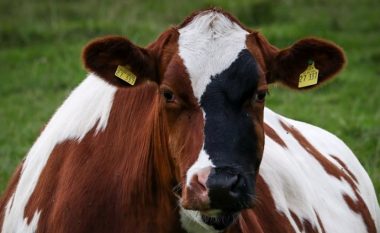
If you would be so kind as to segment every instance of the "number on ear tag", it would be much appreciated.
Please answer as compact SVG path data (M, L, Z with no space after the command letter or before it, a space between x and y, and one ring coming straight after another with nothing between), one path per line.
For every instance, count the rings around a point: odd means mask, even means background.
M131 72L127 67L118 65L117 70L116 68L115 76L116 76L126 82L130 84L130 85L134 85L136 81L137 78L136 75Z
M299 79L298 88L306 87L309 86L317 84L318 80L318 76L319 70L315 68L314 63L313 61L312 63L308 65L307 69L302 73L300 74Z

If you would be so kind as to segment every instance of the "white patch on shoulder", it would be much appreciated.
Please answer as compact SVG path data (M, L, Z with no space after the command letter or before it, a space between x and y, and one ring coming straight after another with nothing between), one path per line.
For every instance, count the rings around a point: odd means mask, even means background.
M179 55L183 60L189 74L195 96L199 101L212 77L228 68L237 58L240 51L246 48L246 39L248 32L232 21L220 12L210 10L199 14L187 25L179 30L180 35L178 40L179 48Z
M367 174L356 157L342 141L330 133L317 127L301 122L289 119L279 115L266 108L264 114L264 121L286 142L287 148L284 148L266 136L263 160L260 167L260 174L268 185L275 201L277 210L285 214L292 224L294 229L298 230L297 226L290 213L291 210L301 219L309 220L312 224L318 222L316 212L320 218L326 232L345 233L368 232L361 216L351 210L343 198L344 193L354 200L357 200L353 190L346 180L337 178L327 173L318 161L306 151L290 133L285 131L280 124L279 120L295 128L327 159L341 169L341 165L331 158L330 154L339 157L358 180L358 191L367 205L374 220L378 219L380 215L378 204L373 186ZM320 226L316 224L318 231L322 232Z
M182 227L189 233L216 233L220 232L216 230L210 226L204 223L202 219L201 220L201 215L199 211L187 210L181 207L180 212L180 218Z
M36 231L40 215L42 210L38 210L29 224L24 217L24 210L38 182L40 175L48 160L51 153L56 145L68 139L81 141L90 130L96 125L96 132L102 131L107 125L108 120L113 101L117 88L109 84L93 74L90 74L71 94L53 116L42 133L32 147L28 153L22 168L21 176L17 185L15 192L10 199L6 207L2 230L3 233L31 233ZM13 200L13 205L10 204Z

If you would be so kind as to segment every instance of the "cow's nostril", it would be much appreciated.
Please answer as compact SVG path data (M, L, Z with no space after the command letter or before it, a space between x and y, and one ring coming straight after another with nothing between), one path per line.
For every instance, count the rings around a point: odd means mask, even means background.
M197 182L199 186L199 188L203 191L207 191L206 183L204 178L202 176L196 175Z
M225 189L226 192L229 192L234 193L234 190L237 189L237 184L238 186L239 179L238 175L232 175L230 176L226 176L225 179L225 183L220 185L223 186L221 189Z
M197 174L197 178L198 182L206 192L207 189L207 185L206 184L208 177L210 173L211 167L206 167L201 169L200 169Z
M208 179L208 177L210 173L211 168L209 167L204 167L206 168L199 169L196 174L193 175L191 180L190 182L190 186L192 190L197 194L195 195L207 195L207 187L206 183Z
M230 187L230 191L231 195L235 196L239 195L241 189L245 187L244 179L239 175L235 175L231 180L231 184L232 183Z

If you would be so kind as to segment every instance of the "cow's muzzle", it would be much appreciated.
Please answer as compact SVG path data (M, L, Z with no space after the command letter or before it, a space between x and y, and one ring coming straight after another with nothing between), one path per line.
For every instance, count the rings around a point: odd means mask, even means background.
M249 181L250 177L246 177L242 174L228 167L214 168L209 167L200 170L195 174L193 176L189 185L184 188L182 195L181 204L183 208L187 209L200 211L203 220L206 224L210 225L219 230L225 228L230 225L242 210L252 206L253 188L253 183Z

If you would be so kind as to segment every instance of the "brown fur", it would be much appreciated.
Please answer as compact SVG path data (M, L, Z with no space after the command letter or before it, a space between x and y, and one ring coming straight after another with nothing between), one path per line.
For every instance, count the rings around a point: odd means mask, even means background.
M93 129L79 142L72 140L65 141L55 147L43 171L25 210L25 216L29 222L36 211L42 210L37 232L139 232L178 233L183 231L180 226L176 195L182 194L186 200L186 190L182 191L178 184L184 184L186 172L195 161L202 146L204 122L202 112L192 90L188 74L178 53L178 29L187 25L199 12L195 12L177 27L169 28L154 42L145 48L138 47L124 37L116 36L99 38L91 42L84 48L82 57L86 68L118 88L106 129L98 133ZM345 60L342 50L332 43L312 38L302 40L287 49L281 50L270 44L262 35L247 28L231 15L218 9L209 9L223 14L249 32L247 39L247 47L259 64L259 90L267 90L267 84L278 81L292 88L297 88L299 74L305 70L308 60L312 59L320 72L319 82L322 83L331 78L343 67ZM256 206L241 213L236 223L231 226L226 232L259 233L295 232L286 216L277 210L269 188L261 176L256 176L257 199ZM357 192L355 179L346 167L341 164L349 175L340 171L327 160L297 131L284 124L282 125L317 159L329 174L347 181L356 193L358 201L354 202L348 196L344 196L347 203L352 209L362 216L370 233L375 232L373 221L365 204ZM261 156L264 146L264 132L282 147L288 147L273 129L263 123L263 103L249 103L247 107L253 121L258 139L257 151ZM114 74L118 65L127 65L138 78L134 88L118 79ZM0 202L2 210L14 191L20 175L20 165ZM306 232L316 232L315 225L306 220L300 219L291 211L291 215L298 227ZM161 94L168 90L174 93L175 101L167 103ZM325 231L317 213L316 213L319 225ZM3 220L4 211L0 215L0 224Z
M295 222L300 232L302 232L304 228L302 221L300 219L293 211L289 210L291 216Z
M4 225L3 224L4 216L4 212L5 208L16 189L16 187L20 178L23 162L17 166L17 167L14 173L9 182L6 190L2 195L0 199L0 226ZM1 226L0 228L1 230Z
M119 36L107 36L102 38L98 38L88 43L83 50L82 55L84 66L90 71L95 73L110 83L121 87L130 85L115 76L115 72L118 65L129 66L131 70L138 78L136 81L136 85L148 79L152 80L156 80L153 56L147 49L141 48L135 45L126 38Z
M327 41L315 38L306 38L308 39L303 39L297 42L290 47L281 51L276 57L273 75L273 79L281 81L291 88L298 88L299 74L306 70L309 60L314 61L316 67L319 71L318 82L322 83L333 77L337 73L341 70L344 65L345 61L344 53L342 51L337 45ZM305 87L305 88L309 89L313 86Z
M181 232L178 214L176 210L176 199L172 191L175 184L172 161L166 142L166 129L160 109L161 103L157 85L152 83L147 83L133 89L119 89L115 97L107 128L96 135L92 129L81 142L67 141L57 146L51 155L25 211L25 217L30 219L36 210L42 210L38 228L39 232L169 232Z
M299 75L306 70L309 60L314 61L315 67L319 70L318 83L319 84L302 88L302 90L311 89L320 85L333 77L344 67L346 60L343 50L335 44L319 38L305 38L295 43L286 49L280 50L269 43L263 36L256 32L254 35L257 44L261 50L265 58L265 62L268 70L266 74L268 83L280 82L293 89L298 89Z
M375 223L369 211L367 206L362 198L356 190L355 194L357 201L355 201L348 195L343 193L343 197L349 207L355 212L361 216L366 226L367 230L368 233L375 233L377 232Z
M355 182L356 183L358 183L358 181L354 174L352 173L344 163L344 162L337 157L333 155L330 155L333 159L337 161L348 174Z
M268 124L264 123L265 134L269 137L275 142L281 146L285 148L287 148L287 145L286 144L276 132L275 130L271 128Z
M278 212L275 206L275 201L271 194L269 187L261 176L258 176L257 183L257 205L254 210L259 220L260 225L264 232L268 232L273 233L277 232L290 233L295 232L286 216L282 213Z
M280 120L282 127L292 135L306 151L316 159L329 175L333 176L340 180L344 179L351 187L357 199L355 203L347 194L343 194L343 197L350 208L356 212L361 215L369 233L376 233L376 227L366 204L360 195L356 184L353 178L341 170L326 158L295 128L286 124Z
M322 222L317 212L315 212L316 216L317 216L318 224L320 225L322 232L320 233L326 233L326 231Z
M302 133L292 126L290 126L285 123L281 121L280 122L281 126L294 137L303 148L311 155L316 159L328 174L333 176L340 180L344 179L351 187L353 191L357 190L357 186L353 180L347 174L343 172L330 161L315 148L302 134Z
M317 219L317 223L314 223L319 225L322 231L323 232L319 232L317 227L310 222L309 220L305 219L300 219L293 211L289 210L291 216L295 222L299 231L301 232L310 233L325 233L325 230L323 224L320 219L318 213L315 212Z
M268 186L265 182L263 178L259 175L257 178L257 196L256 205L254 208L242 211L238 218L236 222L226 230L226 233L279 233L277 232L286 233L292 233L296 232L293 228L286 216L282 213L277 211L275 206L275 202L271 194Z
M228 19L237 24L246 31L251 32L251 29L250 29L244 25L235 17L229 13L217 7L211 7L213 8L208 8L196 11L195 11L192 13L187 17L185 19L182 23L177 26L178 29L187 26L194 18L195 17L202 14L206 12L215 12L220 13L227 17Z

